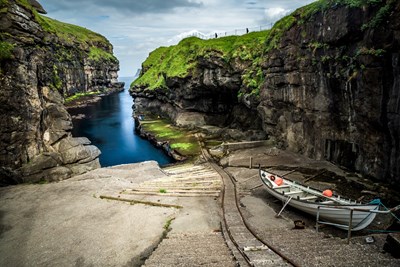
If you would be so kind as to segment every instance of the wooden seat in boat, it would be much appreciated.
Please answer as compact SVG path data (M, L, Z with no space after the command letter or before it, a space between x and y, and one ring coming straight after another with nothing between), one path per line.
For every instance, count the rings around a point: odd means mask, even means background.
M312 195L310 195L308 196L298 198L301 200L313 200L318 198L319 197Z
M288 192L284 192L285 195L292 195L305 193L302 191L290 191Z

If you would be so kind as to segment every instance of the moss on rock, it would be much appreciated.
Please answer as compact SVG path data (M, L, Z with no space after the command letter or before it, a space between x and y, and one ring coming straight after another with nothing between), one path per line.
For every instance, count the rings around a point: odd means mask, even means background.
M229 63L238 58L243 61L253 62L244 77L246 84L252 84L256 80L255 88L258 88L259 80L256 76L259 69L259 62L258 60L263 52L263 43L269 31L262 31L250 33L242 36L234 36L224 37L216 39L204 40L194 37L187 38L183 40L177 45L166 47L161 47L153 51L142 65L143 71L139 78L134 81L131 86L145 87L151 90L166 87L165 79L173 77L183 78L191 75L195 75L195 70L199 63L199 58L208 58L215 56L223 58L225 62Z
M141 75L130 85L133 87L143 88L150 90L165 88L167 87L166 82L167 78L183 78L196 75L196 68L198 67L200 58L209 58L215 56L221 57L229 64L238 59L243 62L247 62L241 76L243 84L246 88L246 93L258 95L261 87L264 81L262 70L262 62L261 58L272 49L276 49L280 44L282 36L289 30L296 25L300 25L314 19L315 14L322 12L339 5L345 5L351 8L359 8L368 5L384 5L378 15L369 25L363 27L370 27L380 23L390 10L390 5L394 0L385 1L381 0L319 0L298 9L276 22L273 27L269 30L251 33L240 36L232 36L206 40L202 40L196 37L190 37L183 40L178 44L170 47L161 47L151 52L149 56L143 64ZM243 94L242 89L238 94Z
M11 59L13 55L12 54L13 48L14 50L14 45L6 41L0 41L0 61L7 60L7 59Z

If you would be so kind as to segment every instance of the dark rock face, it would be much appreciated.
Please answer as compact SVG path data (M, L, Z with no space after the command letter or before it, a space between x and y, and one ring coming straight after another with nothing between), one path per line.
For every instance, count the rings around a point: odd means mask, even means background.
M189 113L187 117L194 116L191 112L202 115L195 119L196 124L228 125L242 130L261 127L268 137L276 142L279 147L289 149L316 159L326 159L350 169L371 177L397 184L400 180L400 18L400 1L389 0L360 7L351 7L330 2L331 8L316 13L305 23L300 16L292 27L282 34L277 48L268 51L261 60L265 80L260 91L259 99L236 98L242 85L241 74L247 65L243 62L226 62L214 54L199 60L199 66L192 75L184 78L166 78L168 89L149 91L145 91L141 88L134 88L133 94L139 107L149 108L168 115L179 124L180 114Z
M34 7L39 13L43 14L47 14L47 13L44 9L40 3L35 0L28 0L29 4L33 6L31 7Z
M131 90L131 94L135 97L135 108L138 114L144 110L157 114L166 115L174 121L180 126L192 126L213 125L221 127L233 127L241 129L261 129L260 117L253 115L256 110L247 107L238 101L238 92L242 84L241 77L241 70L234 67L224 61L221 57L211 56L211 57L198 59L199 63L193 75L183 78L172 78L166 77L166 82L168 89L157 89L152 91L144 90L147 88L135 88Z
M8 184L31 181L29 182L60 180L100 167L98 159L100 152L95 146L91 146L89 140L85 138L73 138L71 134L72 125L71 118L64 106L64 98L78 92L94 91L105 88L121 87L117 82L118 61L108 62L94 61L86 57L88 53L77 45L72 46L62 42L53 34L44 31L34 18L32 11L20 5L16 1L9 0L8 12L1 15L0 29L3 40L13 44L11 58L1 58L0 89L0 184ZM112 48L109 43L108 51L112 52Z
M323 13L318 13L312 21L300 26L295 26L285 33L278 49L271 51L268 55L265 65L266 80L261 93L261 102L258 109L263 121L263 127L269 136L274 137L283 147L319 159L327 159L363 174L395 183L400 181L400 124L399 107L400 78L399 74L400 14L400 5L398 0L390 14L380 26L361 29L363 25L372 20L381 6L371 6L367 8L351 8L343 6L330 9Z

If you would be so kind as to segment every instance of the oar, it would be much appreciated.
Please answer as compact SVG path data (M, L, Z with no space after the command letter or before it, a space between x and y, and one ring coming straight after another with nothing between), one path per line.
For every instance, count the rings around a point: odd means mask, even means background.
M323 171L317 174L312 176L312 177L305 179L304 182L305 183L311 180L324 173L328 170L324 169Z

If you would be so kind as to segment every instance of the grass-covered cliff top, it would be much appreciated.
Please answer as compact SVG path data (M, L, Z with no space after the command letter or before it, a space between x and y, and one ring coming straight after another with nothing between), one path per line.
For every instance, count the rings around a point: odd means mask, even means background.
M260 57L261 50L268 31L250 33L242 36L232 36L215 39L206 40L202 40L196 37L187 38L181 41L178 45L167 47L161 47L153 51L142 65L143 73L138 79L134 81L132 85L146 86L151 89L159 88L165 86L165 82L164 77L186 77L192 69L197 65L197 58L202 57L210 57L214 55L222 58L227 62L234 58L238 57L244 60L255 60Z
M0 14L6 14L14 2L32 13L34 19L41 27L44 31L57 36L59 40L59 43L70 46L79 46L79 48L88 52L89 58L97 61L100 60L105 60L118 61L112 53L112 46L108 40L103 36L99 34L82 27L58 21L42 15L38 13L34 7L30 4L28 0L0 0Z
M242 75L243 82L249 92L257 94L263 81L263 76L261 68L261 61L262 55L272 49L277 48L283 34L295 25L300 25L308 21L312 20L316 13L325 11L335 6L342 5L346 5L352 8L362 7L368 5L382 5L376 16L370 23L363 25L364 28L373 27L380 23L390 9L390 5L397 0L319 0L298 9L291 14L281 19L269 30L251 33L240 36L234 36L224 37L216 39L204 40L194 37L186 38L176 45L168 47L161 47L151 52L149 56L142 65L142 74L131 85L131 87L143 87L149 90L166 87L165 78L172 77L178 77L182 78L191 75L195 75L194 71L198 63L197 59L201 57L211 57L214 55L221 57L228 63L233 59L238 58L243 61L249 61L251 66L245 70Z

